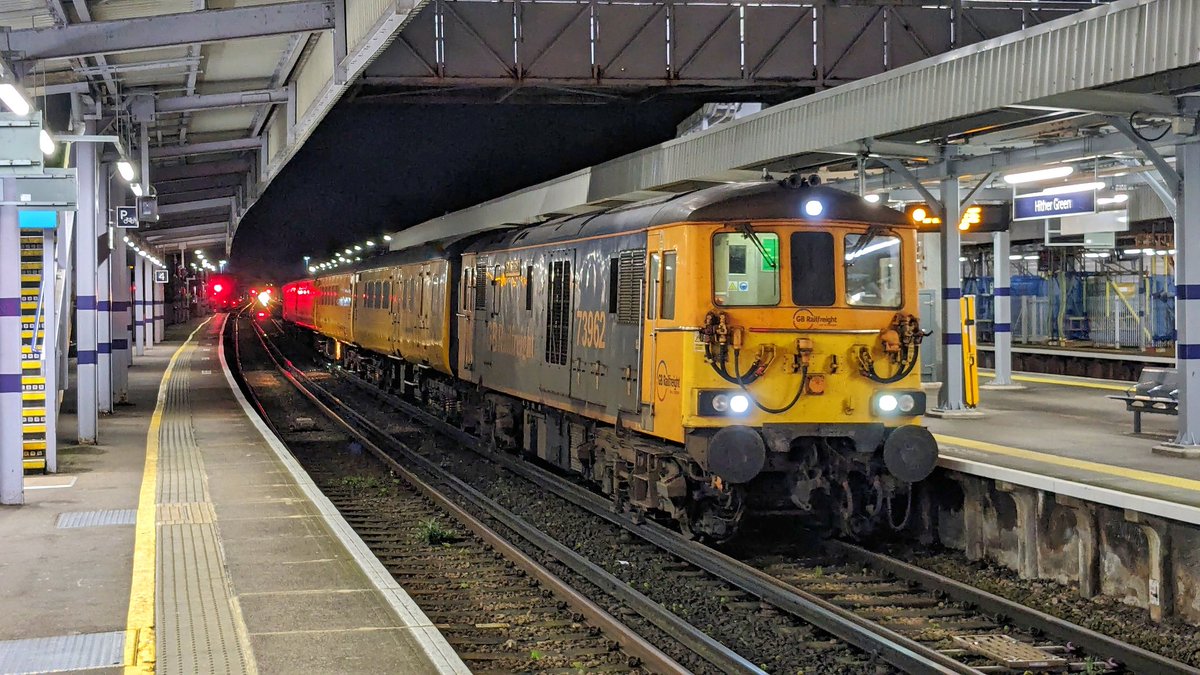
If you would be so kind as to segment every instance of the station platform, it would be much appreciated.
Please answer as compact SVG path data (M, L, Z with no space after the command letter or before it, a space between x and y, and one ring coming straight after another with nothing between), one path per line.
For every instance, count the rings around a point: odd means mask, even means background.
M100 445L83 447L61 444L59 475L26 476L26 505L0 508L0 616L0 673L64 672L255 673L338 672L469 673L432 623L402 590L251 409L228 375L218 344L223 314L200 323L169 328L166 341L146 351L130 371L130 405L101 420ZM63 414L60 436L71 439L76 431L70 415Z
M1012 378L1024 390L982 390L979 409L985 416L978 418L925 418L925 423L939 440L942 467L1002 480L1200 525L1200 461L1156 455L1151 448L1175 438L1177 417L1144 413L1142 434L1133 434L1133 414L1126 411L1124 403L1106 396L1125 392L1132 383L1052 375L1017 373Z

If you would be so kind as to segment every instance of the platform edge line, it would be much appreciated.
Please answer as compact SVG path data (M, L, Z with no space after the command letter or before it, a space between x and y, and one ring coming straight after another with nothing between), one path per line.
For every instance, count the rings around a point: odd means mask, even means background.
M126 622L123 666L126 674L155 672L156 647L154 635L155 624L157 537L157 506L156 502L159 437L169 384L176 364L183 351L210 319L205 319L174 352L161 379L147 434L145 460L137 510L130 596Z
M1006 446L988 442L942 434L934 434L937 440L951 446L980 451L1070 468L1152 484L1200 492L1200 481L1159 473L1124 467L1107 465L1071 457L1063 457L1044 452Z
M440 674L470 675L470 670L432 622L386 569L370 549L317 486L283 443L269 428L246 399L232 376L225 354L225 333L222 329L218 343L219 363L230 390L247 417L308 499L312 502L334 535L352 556L356 564L388 604L412 637L419 645Z
M1200 524L1200 508L1147 495L1132 493L1058 477L1046 476L1023 470L956 456L944 456L939 459L939 465L943 469L1039 489L1048 492L1113 507L1161 517L1188 524Z

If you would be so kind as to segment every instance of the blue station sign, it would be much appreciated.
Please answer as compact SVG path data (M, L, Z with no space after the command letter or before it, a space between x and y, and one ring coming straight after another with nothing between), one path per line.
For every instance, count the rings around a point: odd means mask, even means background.
M1028 220L1096 213L1096 191L1092 189L1083 191L1052 194L1040 193L1013 197L1013 220Z

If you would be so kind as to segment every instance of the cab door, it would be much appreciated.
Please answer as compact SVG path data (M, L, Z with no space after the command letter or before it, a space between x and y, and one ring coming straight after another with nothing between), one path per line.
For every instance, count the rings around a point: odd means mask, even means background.
M666 432L655 428L666 422L669 427L677 426L682 416L682 385L685 354L692 348L693 330L681 328L676 316L676 285L679 274L678 242L667 242L661 232L650 232L647 241L643 363L642 394L642 424L645 429Z
M475 349L476 339L474 321L475 275L477 255L471 253L463 253L460 273L458 297L454 300L457 335L457 371L460 377L472 381L479 381L475 372Z

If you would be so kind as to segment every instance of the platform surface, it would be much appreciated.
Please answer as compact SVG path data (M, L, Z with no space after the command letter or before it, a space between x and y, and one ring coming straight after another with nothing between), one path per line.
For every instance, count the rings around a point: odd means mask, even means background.
M1070 481L1200 509L1200 460L1181 459L1152 454L1152 447L1174 438L1179 418L1167 415L1142 414L1143 434L1133 434L1133 414L1125 410L1125 403L1105 397L1123 392L1131 383L1024 373L1014 375L1014 382L1026 388L1021 390L982 390L980 410L987 414L979 419L925 419L925 424L937 435L943 457L993 464L1051 478Z
M175 330L131 369L130 397L134 405L101 420L100 446L62 450L59 476L29 476L26 506L0 509L0 586L6 590L0 597L0 673L73 671L100 672L224 673L367 672L428 673L468 672L438 631L379 564L283 449L231 388L218 352L220 314L192 334Z

